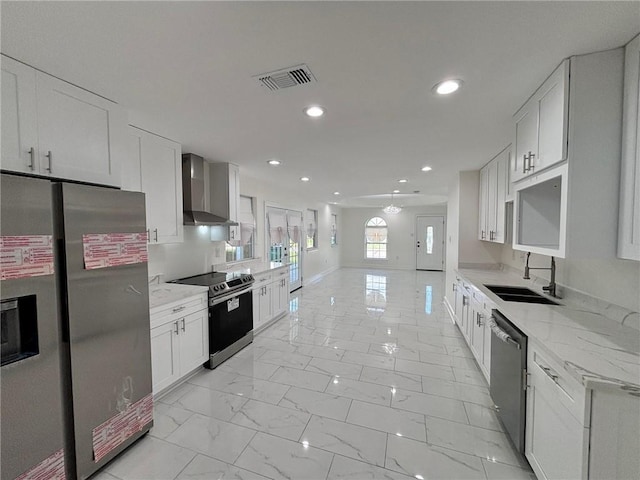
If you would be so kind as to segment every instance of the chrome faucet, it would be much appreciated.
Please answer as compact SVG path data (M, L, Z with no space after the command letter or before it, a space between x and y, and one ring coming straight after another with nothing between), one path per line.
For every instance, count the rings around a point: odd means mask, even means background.
M551 264L550 268L536 267L529 267L529 258L532 252L527 252L526 262L524 274L523 279L530 279L529 273L531 269L538 270L550 270L550 281L549 285L541 287L543 291L548 293L551 297L556 297L556 281L555 283L556 268L555 259L552 255L551 260Z

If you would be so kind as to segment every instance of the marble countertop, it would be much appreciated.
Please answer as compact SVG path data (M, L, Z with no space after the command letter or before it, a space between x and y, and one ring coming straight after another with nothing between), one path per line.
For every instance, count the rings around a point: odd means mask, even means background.
M283 268L287 268L290 264L279 262L264 262L261 261L257 262L249 262L237 266L233 266L222 271L230 273L236 273L251 274L255 275L266 272Z
M593 312L562 299L557 300L560 306L509 302L502 300L487 289L484 285L498 285L525 286L531 288L531 284L512 273L498 270L484 270L462 269L457 272L480 292L505 316L530 338L562 364L567 372L588 388L596 388L606 386L621 387L627 390L640 392L640 332L628 326L620 324L598 313Z
M188 298L207 292L208 292L208 287L204 286L197 286L167 283L162 283L158 284L149 285L149 301L151 313L160 308L172 303L181 301Z

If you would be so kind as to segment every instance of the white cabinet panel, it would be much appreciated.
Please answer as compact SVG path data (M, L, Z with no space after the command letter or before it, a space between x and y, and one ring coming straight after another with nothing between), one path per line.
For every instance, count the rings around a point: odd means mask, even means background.
M569 69L570 64L569 60L564 60L560 65L514 116L514 168L512 172L512 181L517 181L529 175L542 170L567 158L567 149Z
M21 63L4 56L1 56L1 89L2 93L1 102L1 160L2 168L7 170L30 173L39 173L39 163L36 106L36 89L35 70Z
M110 101L43 73L37 71L37 102L41 173L53 176L101 184L120 186L121 178L120 169L126 146L126 115L122 108Z
M271 273L261 274L255 275L255 281L253 291L253 308L254 330L259 330L265 327L273 320L277 319L289 310L289 269L281 269Z
M118 105L99 96L6 57L2 55L2 169L58 178L120 187L121 175L120 169L126 158L126 111Z
M180 363L181 374L186 374L203 364L209 357L208 344L208 310L202 310L179 319Z
M508 168L510 160L510 145L502 151L480 170L479 224L479 239L499 243L504 243L505 239L505 205L507 190Z
M175 303L160 311L156 311L151 316L151 346L153 389L154 396L174 384L191 372L203 365L209 358L209 347L207 293L185 299L180 303Z
M622 162L620 188L620 212L618 242L618 256L625 259L640 260L640 148L638 144L640 140L640 34L625 47L624 96L623 115Z
M175 382L180 378L178 348L178 341L177 332L178 328L177 321L173 321L164 325L151 329L152 382L154 395Z
M127 168L125 186L132 190L139 190L145 193L147 222L150 243L174 243L183 241L182 177L181 146L175 142L144 131L134 127L129 127L129 160L133 165Z

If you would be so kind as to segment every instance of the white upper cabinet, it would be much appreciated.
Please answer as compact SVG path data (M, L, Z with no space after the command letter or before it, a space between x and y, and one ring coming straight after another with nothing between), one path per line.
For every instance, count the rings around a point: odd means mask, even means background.
M517 163L521 168L510 173L522 175L522 160L526 161L526 176L514 184L514 249L564 258L612 258L616 256L617 241L621 146L624 49L617 49L572 57L561 65L532 98L536 103L539 116L538 149L530 164L516 144ZM558 128L545 128L543 123L554 125ZM568 114L565 113L566 105L568 97ZM557 163L564 158L565 162Z
M40 173L39 161L36 106L36 70L2 55L1 60L2 75L1 80L1 133L1 165L3 169L20 172L33 173Z
M640 148L638 144L640 137L640 34L626 46L625 53L622 152L620 207L618 242L618 256L625 259L640 260Z
M514 116L514 148L515 156L511 180L516 181L527 176L545 169L567 158L567 139L569 87L569 60L564 60L560 65L526 103Z
M149 243L174 243L183 241L182 170L181 145L177 143L134 127L129 127L129 162L123 170L123 189L145 192L147 224Z
M63 179L74 180L104 185L120 186L120 168L126 153L126 112L120 106L106 99L3 56L2 61L2 164L4 169Z
M480 172L479 224L479 239L500 243L504 243L505 239L505 206L508 178L508 168L510 160L510 146L508 146L486 165Z

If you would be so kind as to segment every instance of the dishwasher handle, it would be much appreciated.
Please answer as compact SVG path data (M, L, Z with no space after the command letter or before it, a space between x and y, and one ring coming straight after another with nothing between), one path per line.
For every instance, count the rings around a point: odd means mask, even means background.
M521 350L521 345L517 342L506 332L500 328L497 324L493 315L489 319L486 324L491 330L494 335L500 340L506 343L514 345L517 349Z

